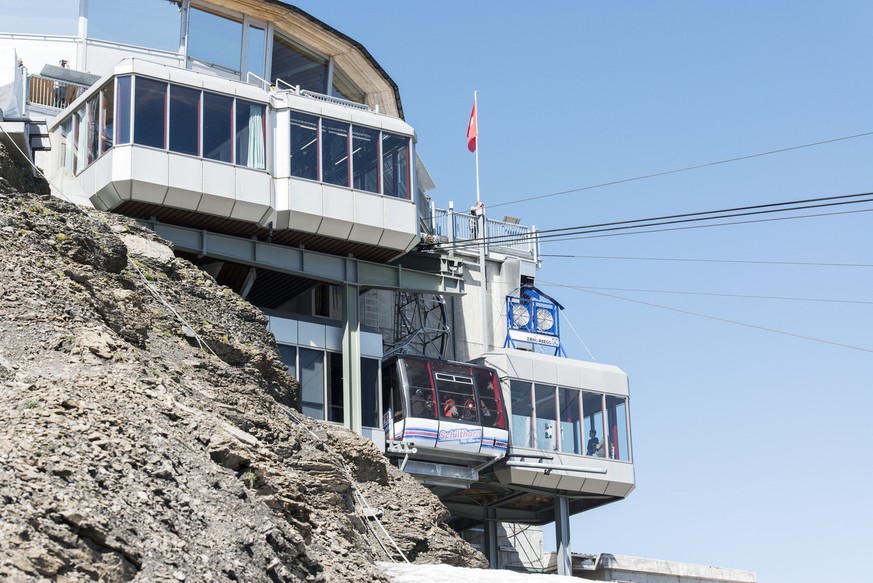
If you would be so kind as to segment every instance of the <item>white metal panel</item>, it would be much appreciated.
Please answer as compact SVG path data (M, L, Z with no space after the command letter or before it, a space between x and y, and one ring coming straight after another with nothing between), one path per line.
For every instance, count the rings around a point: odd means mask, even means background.
M325 184L322 189L323 199L322 215L323 219L318 229L318 234L344 239L348 239L354 218L354 201L351 190Z
M383 115L378 115L378 121L379 125L383 130L412 137L414 135L414 131L412 127L401 119Z
M292 319L270 316L269 319L269 329L273 334L277 343L290 344L294 345L298 344L298 321Z
M255 222L259 221L272 206L272 180L269 174L264 171L255 170L243 167L235 167L235 197L236 203L231 214L231 218Z
M366 332L361 332L361 352L362 356L382 359L381 358L383 354L382 343L382 336L378 334Z
M131 199L132 187L130 180L131 176L132 158L133 146L115 146L111 162L112 166L112 176L116 191L120 199L124 201Z
M155 204L163 204L169 184L168 154L164 151L143 147L133 147L132 150L130 174L133 184L131 195L131 200Z
M323 325L309 322L301 321L298 324L298 346L326 349L325 326Z
M230 216L234 204L235 184L235 174L234 167L228 164L203 160L203 195L197 210L203 212L226 217Z
M112 160L114 156L114 149L109 149L103 156L93 163L90 169L95 173L95 179L92 191L86 191L89 195L95 192L98 192L106 188L113 180L113 171Z
M290 111L286 109L277 111L271 115L268 109L268 124L273 127L268 127L268 132L272 130L273 139L270 142L272 146L272 152L274 176L281 177L285 177L290 176ZM287 191L287 185L284 190Z
M384 202L381 196L358 191L353 191L354 211L353 227L350 236L351 240L375 245L379 243L383 230L383 225Z
M589 367L580 368L580 383L579 388L599 391L603 390L604 385L603 372L599 368Z
M325 348L330 351L337 352L342 352L342 338L343 332L342 328L335 326L324 326L325 332Z
M628 395L628 383L627 376L622 373L609 371L604 374L604 392L623 395Z
M197 209L201 199L203 187L203 163L201 159L180 155L169 154L169 171L170 187L164 204L177 208L192 210Z
M279 212L278 224L279 228L288 228L308 232L317 232L322 219L323 207L323 199L321 185L312 181L289 179L290 188L287 208L291 211L284 216Z
M557 384L561 386L577 388L581 387L581 370L578 364L580 362L564 358L563 361L556 361L556 376Z
M532 380L534 380L538 383L543 383L552 385L557 384L557 363L553 361L545 361L537 359L532 362L533 366L533 373Z

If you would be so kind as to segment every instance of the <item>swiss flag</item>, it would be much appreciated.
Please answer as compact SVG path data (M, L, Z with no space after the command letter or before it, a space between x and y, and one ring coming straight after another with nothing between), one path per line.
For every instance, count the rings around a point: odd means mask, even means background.
M478 131L477 122L477 109L476 102L475 99L467 131L468 149L472 152L476 152Z

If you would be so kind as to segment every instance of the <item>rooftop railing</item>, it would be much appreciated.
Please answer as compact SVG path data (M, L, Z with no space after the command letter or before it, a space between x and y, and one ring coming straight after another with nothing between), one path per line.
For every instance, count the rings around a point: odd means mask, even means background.
M451 205L446 209L439 209L432 203L430 209L431 236L435 243L449 250L477 252L479 247L475 242L483 240L478 228L477 216L469 212L456 212ZM535 228L518 224L515 219L501 220L486 218L485 242L489 250L532 260L538 264L540 260L538 234Z
M63 109L75 100L88 89L88 85L83 85L61 81L38 75L29 75L28 92L27 100L29 104L52 108L59 110Z
M369 105L364 104L338 97L303 89L298 85L292 85L277 77L275 84L276 88L280 91L311 98L320 101L334 104L365 111L370 111ZM377 114L379 111L378 105L375 110Z

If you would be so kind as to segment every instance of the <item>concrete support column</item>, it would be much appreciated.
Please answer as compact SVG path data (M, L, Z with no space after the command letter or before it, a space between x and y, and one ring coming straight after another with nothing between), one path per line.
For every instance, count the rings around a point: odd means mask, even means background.
M499 569L499 567L498 523L494 518L494 510L488 509L488 520L484 521L483 530L484 534L483 549L489 561L489 567L492 569Z
M569 504L569 499L562 496L556 496L555 501L555 511L556 547L557 575L572 576L572 565L570 543Z
M343 418L345 426L358 434L362 434L361 397L361 367L360 319L358 307L359 285L345 284L342 287L343 317L342 355L343 385Z
M79 0L79 8L77 37L77 54L75 66L70 66L81 71L87 71L87 55L86 44L88 25L87 19L88 9L88 0Z

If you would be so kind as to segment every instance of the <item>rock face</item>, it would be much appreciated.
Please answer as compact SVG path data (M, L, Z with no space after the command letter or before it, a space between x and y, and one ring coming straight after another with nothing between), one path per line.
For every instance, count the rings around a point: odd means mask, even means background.
M118 581L388 581L375 561L403 560L482 567L485 559L445 525L446 510L430 492L389 464L373 444L346 430L304 418L296 410L298 383L286 373L261 313L186 261L175 258L164 241L124 217L84 210L46 195L0 192L0 459L0 581Z

